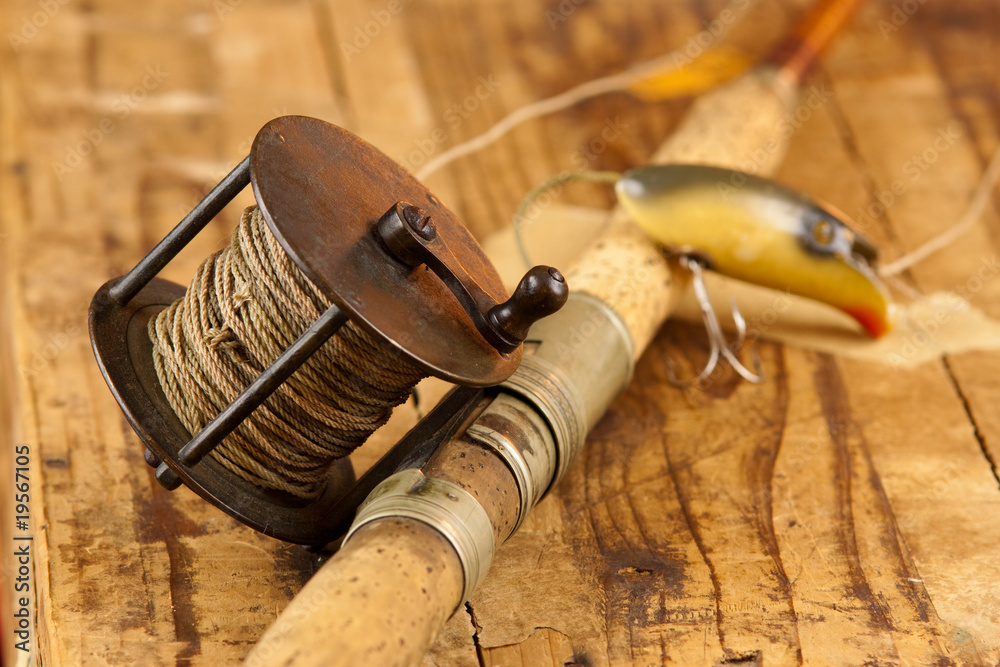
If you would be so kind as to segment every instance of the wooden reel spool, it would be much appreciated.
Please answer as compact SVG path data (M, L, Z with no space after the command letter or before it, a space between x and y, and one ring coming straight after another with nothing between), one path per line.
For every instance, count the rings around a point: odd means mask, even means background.
M90 311L90 334L102 373L126 417L146 447L145 457L162 485L173 490L182 483L235 518L273 537L306 544L325 544L343 533L357 506L380 480L403 466L421 465L448 430L456 428L480 394L459 388L358 482L346 457L335 462L319 499L308 501L240 479L207 455L348 320L425 373L468 387L488 387L503 381L517 368L522 343L532 322L559 309L568 297L565 281L555 269L536 267L529 271L510 299L497 272L461 221L418 181L381 152L345 130L316 119L288 115L271 121L258 133L249 155L222 181L126 276L110 280L95 294ZM158 381L146 325L163 309L185 293L185 288L155 276L249 183L267 225L289 257L334 305L226 408L192 438L173 411Z

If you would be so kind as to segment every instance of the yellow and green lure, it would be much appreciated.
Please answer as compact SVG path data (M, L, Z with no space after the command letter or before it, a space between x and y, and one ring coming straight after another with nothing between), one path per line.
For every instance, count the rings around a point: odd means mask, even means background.
M872 268L878 254L874 246L847 225L842 214L774 181L728 169L699 165L670 164L642 167L626 172L615 183L617 198L634 221L656 241L679 253L688 253L704 260L708 268L729 277L799 295L834 306L854 318L872 337L880 337L891 329L895 310L888 292Z

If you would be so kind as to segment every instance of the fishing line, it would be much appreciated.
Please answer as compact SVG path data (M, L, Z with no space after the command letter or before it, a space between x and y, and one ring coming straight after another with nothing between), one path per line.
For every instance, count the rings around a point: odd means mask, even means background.
M622 173L613 171L598 171L585 170L581 171L563 172L542 182L525 195L514 215L513 222L514 236L520 256L526 267L532 266L523 235L523 227L527 214L528 208L535 203L540 196L551 189L572 181L583 181L614 185L621 177Z
M281 248L256 205L245 210L229 246L203 261L184 296L162 311L149 325L156 374L174 412L192 435L201 430L330 307L330 302ZM385 350L351 322L347 323L210 454L230 471L255 484L306 498L316 497L332 463L353 451L387 420L393 408L406 400L412 388L426 373Z
M492 144L524 122L569 108L585 100L608 93L628 90L638 84L650 83L649 79L694 66L695 75L674 93L690 93L704 88L706 84L719 83L718 78L730 78L746 67L749 62L732 50L716 53L697 44L701 51L694 60L685 52L696 37L692 37L685 41L684 47L633 66L623 72L587 81L559 94L517 108L481 134L455 145L430 161L415 174L420 181L456 160ZM725 9L711 23L729 27L713 39L717 39L727 33L742 20L742 15L730 23L721 21L721 14L731 10Z
M913 251L882 267L878 272L882 277L895 276L955 242L959 238L971 229L980 218L992 192L1000 179L1000 147L994 153L965 212L955 225L923 244Z
M921 293L893 278L957 241L975 225L983 214L990 197L1000 180L1000 147L994 152L964 213L956 223L914 250L879 268L878 275L890 281L896 289L901 291L911 298L918 298ZM531 190L523 199L514 216L514 236L519 253L526 266L531 266L523 235L523 226L527 210L543 193L567 182L578 180L612 184L620 177L621 173L606 171L563 172L543 182Z

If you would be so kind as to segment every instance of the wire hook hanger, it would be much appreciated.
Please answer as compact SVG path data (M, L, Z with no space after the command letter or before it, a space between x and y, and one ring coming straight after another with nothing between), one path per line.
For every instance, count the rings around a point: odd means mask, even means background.
M736 355L744 344L746 335L746 323L736 303L735 299L731 298L731 314L736 328L737 338L732 344L728 341L709 298L703 275L703 260L691 254L680 254L679 259L680 266L691 274L693 289L709 339L710 353L706 364L696 376L687 380L680 380L676 375L668 358L666 369L668 381L672 386L683 389L693 385L700 384L710 377L717 367L720 359L724 359L741 377L752 383L758 384L764 382L764 375L760 358L755 347L752 356L753 371L747 368Z

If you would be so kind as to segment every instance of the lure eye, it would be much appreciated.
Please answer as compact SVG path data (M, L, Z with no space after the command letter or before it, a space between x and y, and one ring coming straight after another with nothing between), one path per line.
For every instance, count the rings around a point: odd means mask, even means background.
M848 229L829 217L825 213L817 211L805 221L803 233L799 237L808 250L821 255L837 255L845 257L850 256L852 249L853 235Z
M812 233L813 239L818 245L829 246L833 241L836 234L832 224L827 220L820 220L812 227Z

